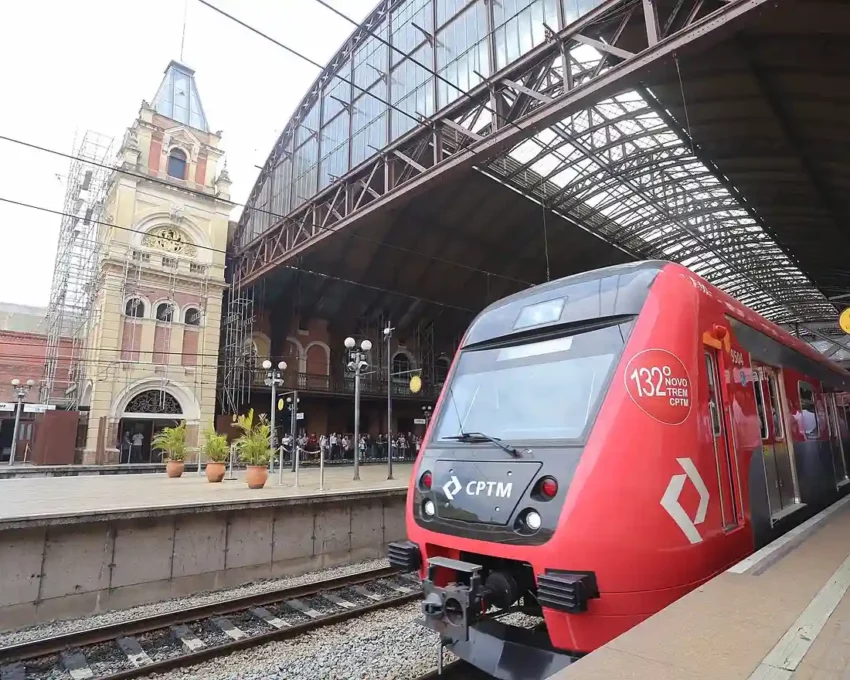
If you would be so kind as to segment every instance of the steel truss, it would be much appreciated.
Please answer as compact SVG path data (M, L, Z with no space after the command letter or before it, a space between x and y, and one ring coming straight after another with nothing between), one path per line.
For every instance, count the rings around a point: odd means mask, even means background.
M543 203L545 207L587 227L608 241L642 257L678 260L762 314L779 321L808 318L827 318L835 309L766 233L757 215L747 210L733 191L695 155L686 136L669 122L649 92L633 91L609 99L563 120L523 144L512 155L490 164L488 171Z
M384 210L397 199L427 191L434 181L474 168L498 179L636 257L678 260L766 316L780 322L833 316L834 308L769 236L763 223L726 178L701 154L677 123L639 82L650 66L694 48L709 35L751 19L769 0L679 0L662 11L656 0L608 0L559 32L548 31L547 41L481 83L398 140L303 203L248 244L239 240L263 181L286 153L286 132L281 137L260 176L243 217L235 242L240 244L234 265L246 285L357 220ZM376 14L354 35L317 83L319 88L333 76L333 67L352 53L357 40L366 39L378 24ZM294 131L307 109L307 99L287 129Z
M810 323L804 324L800 323L786 324L784 329L808 343L815 349L829 359L844 365L850 364L850 337L846 334L833 322L825 322L821 323Z

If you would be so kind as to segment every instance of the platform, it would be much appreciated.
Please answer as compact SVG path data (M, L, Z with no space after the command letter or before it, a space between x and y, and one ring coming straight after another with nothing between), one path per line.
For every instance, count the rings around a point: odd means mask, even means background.
M53 477L103 475L109 476L129 474L149 474L165 472L166 467L165 463L145 463L98 465L34 465L30 463L17 463L12 466L0 464L0 480L24 477ZM353 467L350 459L335 459L326 461L326 468ZM370 467L375 466L386 468L386 459L374 458L361 459L361 465ZM414 462L414 458L400 458L394 455L394 465L401 465ZM303 463L303 467L311 469L319 464L312 459ZM191 467L196 463L187 463ZM245 465L236 465L243 468Z
M617 678L638 680L834 680L850 678L850 561L850 498L845 498L786 535L554 677L558 680L606 680Z
M305 468L299 471L298 487L295 486L295 475L288 469L284 469L283 486L278 485L278 471L273 472L263 490L248 490L241 471L234 471L235 481L225 479L222 483L209 483L204 475L188 467L181 478L169 479L164 472L155 474L0 479L0 532L4 529L143 516L153 516L200 511L207 512L216 508L232 510L250 507L257 508L272 505L305 503L316 497L325 500L339 495L367 496L382 492L404 492L407 487L413 464L393 464L394 480L387 480L387 466L360 466L360 482L353 482L353 467L326 467L323 490L319 490L319 469Z
M195 470L187 470L181 478L171 480L164 474L0 479L0 630L9 630L58 618L76 617L264 579L298 574L355 561L385 557L388 542L405 539L405 497L412 464L394 465L394 480L387 480L386 466L362 466L359 483L352 481L353 467L326 468L324 490L319 490L319 469L300 470L298 488L292 471L284 470L284 485L279 487L277 474L270 477L264 489L249 490L239 471L236 480L213 484Z
M17 464L11 466L6 464L0 465L0 480L24 477L52 477L98 475L143 474L161 473L165 471L165 463L98 465L34 465L29 463Z

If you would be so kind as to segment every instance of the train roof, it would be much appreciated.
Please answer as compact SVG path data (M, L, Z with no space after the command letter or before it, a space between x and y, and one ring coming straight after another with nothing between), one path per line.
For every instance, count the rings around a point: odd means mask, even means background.
M669 265L674 263L661 260L643 260L618 264L574 274L537 285L505 297L491 304L480 312L480 316L490 311L525 299L532 298L579 283L621 276L638 271L654 272L656 274Z
M471 324L464 339L463 346L475 344L506 335L551 325L583 321L602 317L633 316L639 314L656 277L669 263L662 261L651 260L615 265L565 277L530 288L501 299L482 310Z
M768 320L682 265L664 260L646 260L610 266L564 277L529 288L496 301L481 311L469 327L463 342L463 347L503 336L557 323L577 322L596 318L638 315L658 274L664 270L676 271L702 284L706 294L724 305L729 316L789 347L845 379L850 378L850 374L840 366L823 356L809 345Z

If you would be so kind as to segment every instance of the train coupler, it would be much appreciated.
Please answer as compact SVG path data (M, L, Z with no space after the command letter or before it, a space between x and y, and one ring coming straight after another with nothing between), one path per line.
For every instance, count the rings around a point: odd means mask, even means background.
M458 560L442 557L433 557L428 560L428 576L422 583L424 598L422 609L424 618L419 621L420 624L440 634L441 639L446 645L458 641L469 641L469 628L478 618L484 607L485 592L481 578L481 566ZM444 586L437 586L435 577L438 569L452 570L456 575L456 580Z

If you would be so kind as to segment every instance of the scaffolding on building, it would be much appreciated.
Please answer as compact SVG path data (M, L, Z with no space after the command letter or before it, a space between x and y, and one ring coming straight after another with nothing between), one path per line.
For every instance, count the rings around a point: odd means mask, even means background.
M75 142L66 187L62 220L60 226L47 319L47 347L40 393L41 403L57 403L71 409L76 409L82 396L86 378L85 357L87 337L94 322L93 315L99 284L98 270L100 250L103 240L101 216L111 174L110 166L113 138L88 130L79 143ZM63 353L63 341L70 342L70 352ZM67 365L67 376L60 374L60 365ZM56 393L63 387L63 396L57 398Z
M220 401L223 413L238 414L242 406L250 402L252 381L254 376L254 362L256 353L252 351L254 312L254 287L243 288L237 272L227 292L227 311L224 321L224 338L222 375Z

